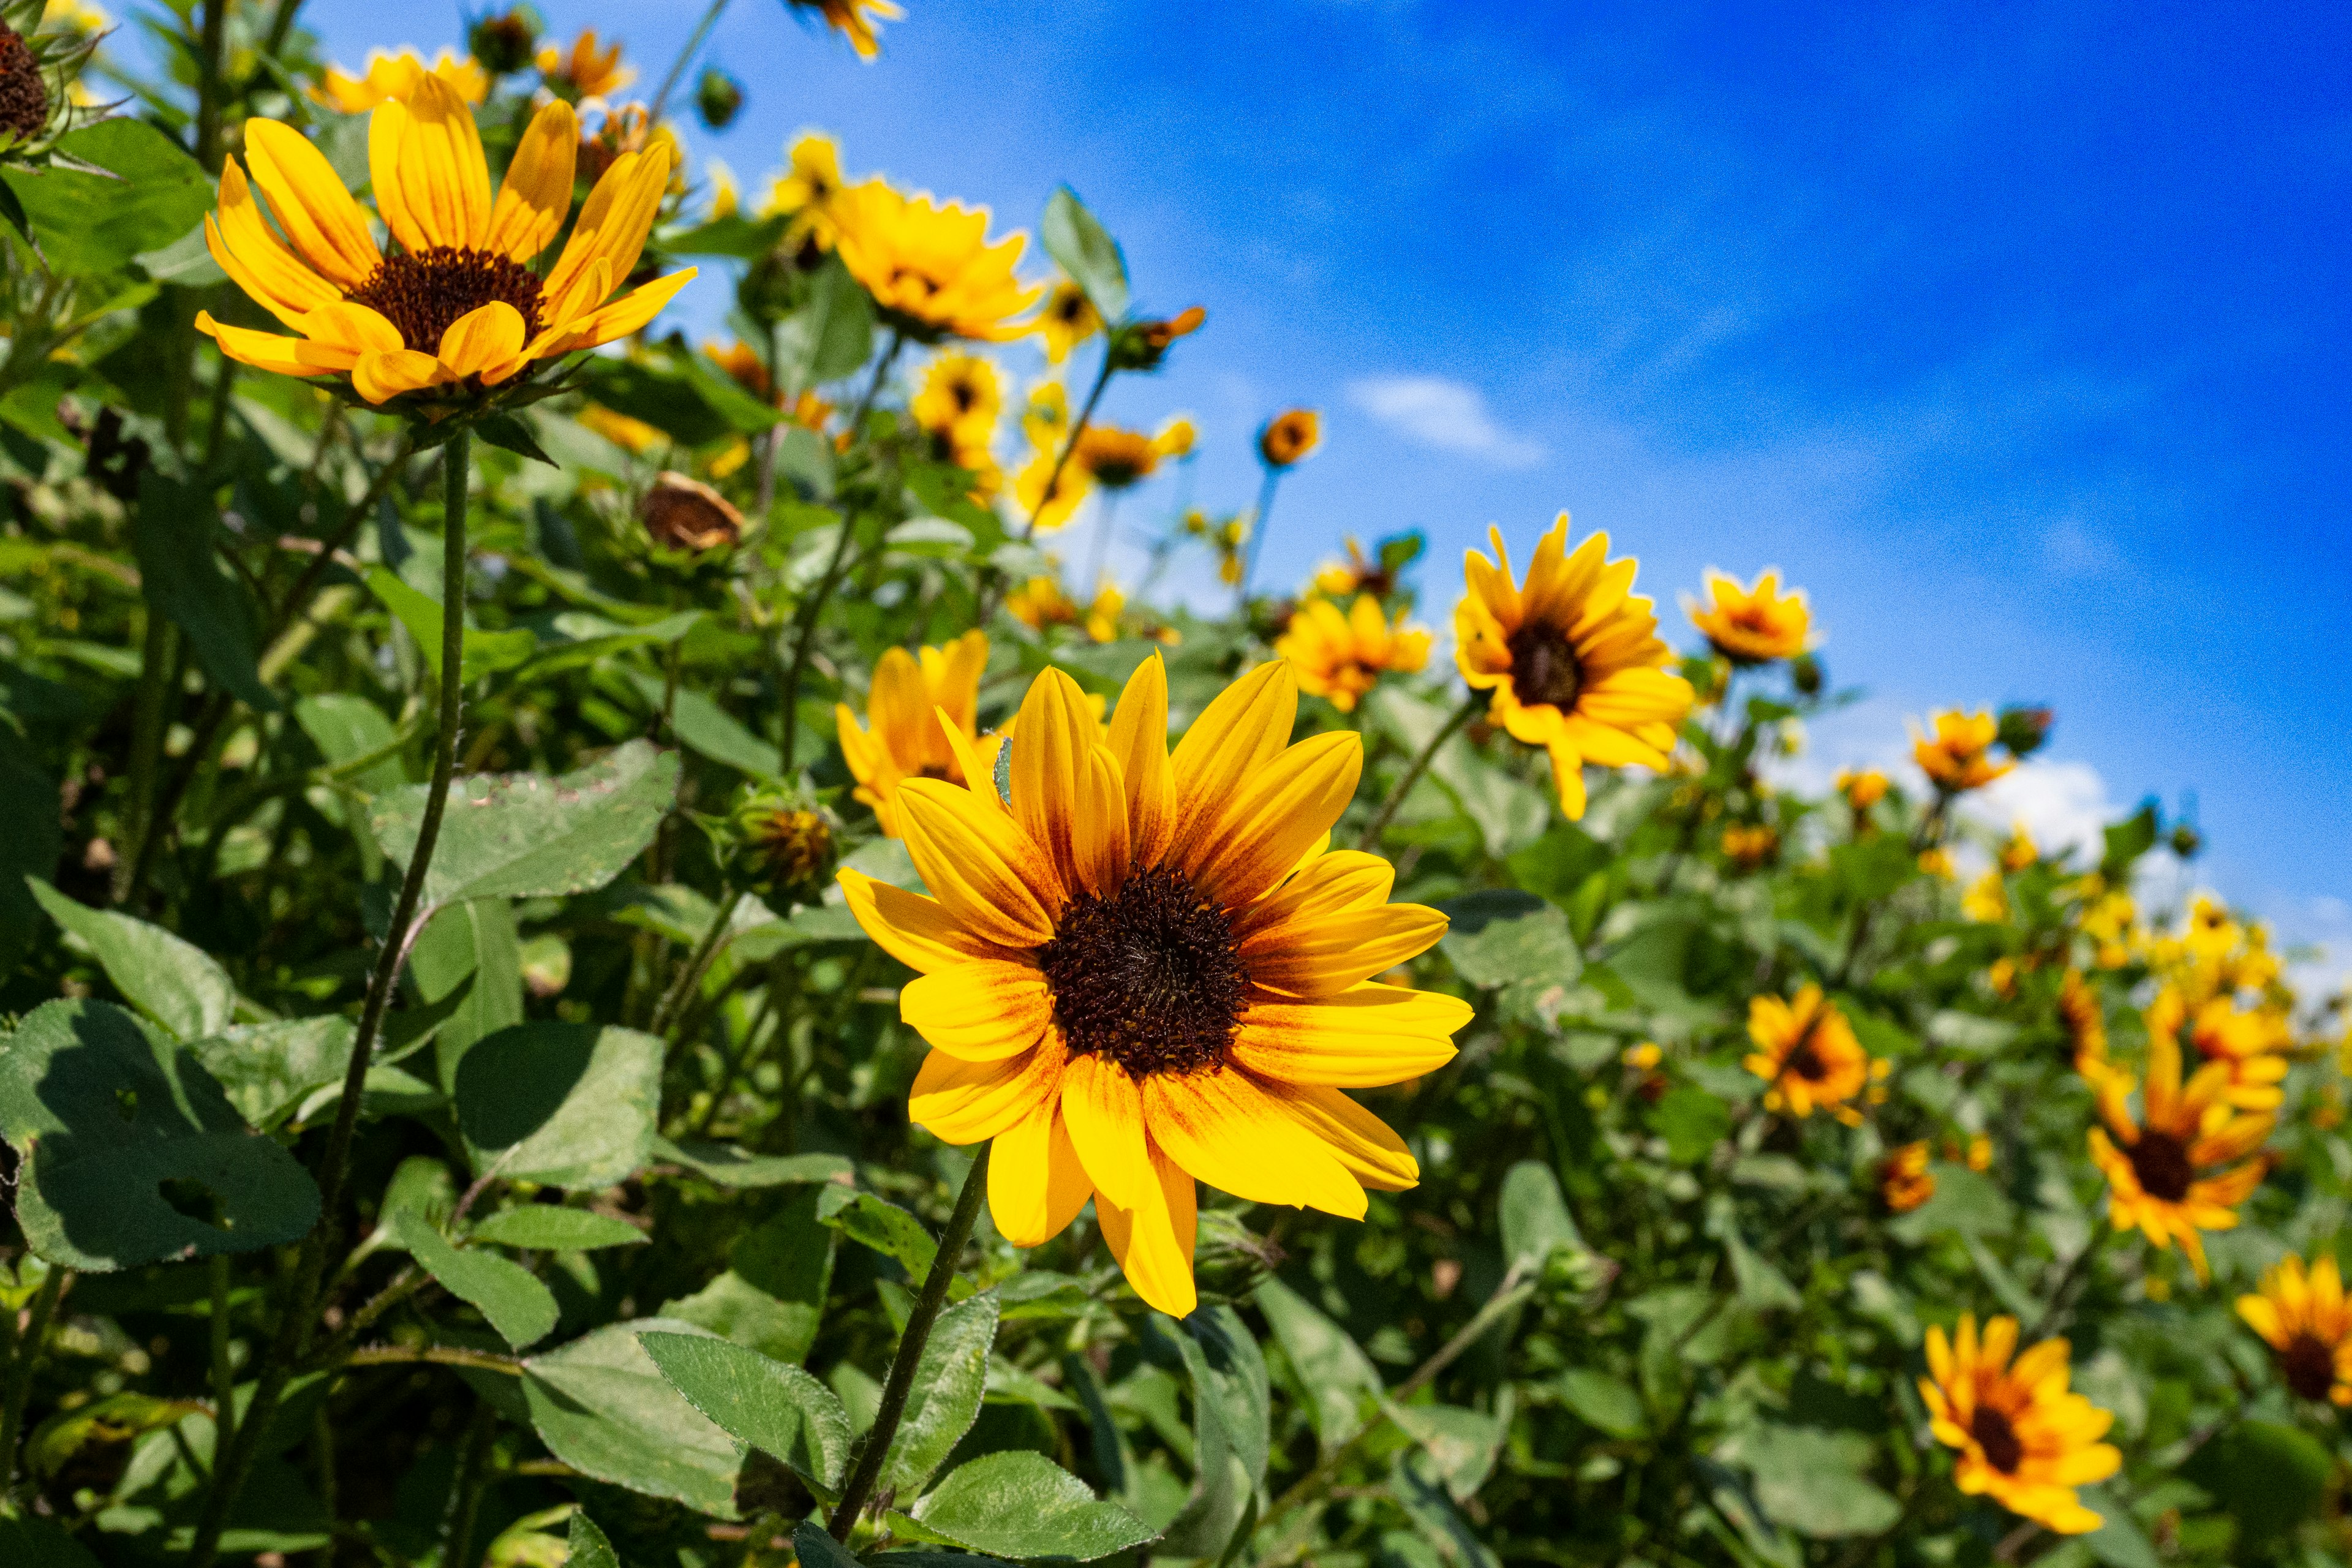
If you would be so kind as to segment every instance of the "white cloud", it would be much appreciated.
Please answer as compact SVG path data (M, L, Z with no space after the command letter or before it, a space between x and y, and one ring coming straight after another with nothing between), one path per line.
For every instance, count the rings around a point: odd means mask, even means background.
M2053 855L2071 848L2077 852L2077 864L2095 863L2104 851L2104 827L2128 816L2130 808L2111 799L2107 784L2096 768L2086 763L2030 760L1968 799L1967 814L2000 832L2021 821L2042 851Z
M1517 469L1535 467L1547 454L1539 444L1505 430L1492 418L1481 392L1466 384L1436 375L1381 375L1355 379L1347 386L1350 402L1378 421L1423 445L1483 459L1498 468Z

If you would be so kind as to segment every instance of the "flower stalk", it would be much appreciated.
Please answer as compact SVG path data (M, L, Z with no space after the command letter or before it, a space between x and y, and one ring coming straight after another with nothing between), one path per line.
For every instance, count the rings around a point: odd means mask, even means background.
M1402 802L1431 764L1437 751L1486 706L1481 694L1474 691L1414 757L1360 837L1357 847L1364 852L1372 850Z
M4 1402L0 1402L0 1499L14 1491L18 1446L35 1369L46 1347L49 1327L71 1270L53 1264L33 1300L24 1331L17 1338L10 1361Z

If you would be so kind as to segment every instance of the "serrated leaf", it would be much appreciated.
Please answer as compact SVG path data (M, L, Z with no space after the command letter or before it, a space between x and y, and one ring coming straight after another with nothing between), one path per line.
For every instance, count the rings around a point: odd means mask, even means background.
M300 1238L317 1220L320 1197L310 1176L283 1147L248 1130L209 1074L183 1048L154 1036L129 1013L100 1002L47 1003L0 1041L0 1132L24 1161L16 1191L17 1219L34 1250L51 1262L89 1270L114 1270L173 1258L252 1251ZM182 1210L209 1210L209 1220Z
M1086 1563L1138 1546L1155 1538L1150 1528L1117 1504L1097 1500L1086 1484L1038 1453L1022 1450L987 1454L962 1465L917 1504L912 1514L926 1529L971 1550L1013 1559L1048 1558Z
M1127 318L1130 308L1129 285L1123 256L1118 244L1067 185L1058 188L1047 201L1041 227L1045 245L1055 261L1081 289L1105 322L1116 324Z
M648 1332L639 1342L667 1379L690 1404L743 1444L761 1449L788 1466L827 1499L837 1498L854 1443L849 1415L831 1389L803 1369L768 1358L748 1348L707 1336Z
M494 1169L503 1178L584 1190L613 1185L632 1177L649 1159L659 1105L663 1042L652 1036L621 1027L533 1021L505 1029L474 1045L456 1070L456 1112L479 1172Z
M535 773L478 775L460 780L453 792L424 893L428 909L476 899L555 897L593 890L616 876L651 840L677 795L678 759L635 740L587 767L556 779ZM372 827L390 859L403 867L415 846L427 789L420 784L383 797L372 819Z
M568 1529L566 1559L563 1568L622 1568L607 1534L584 1513L575 1512L572 1517Z
M1391 1402L1386 1408L1398 1427L1422 1445L1436 1474L1456 1502L1468 1502L1491 1475L1509 1423L1486 1412L1440 1405L1401 1405Z
M659 1318L608 1325L524 1363L523 1393L531 1423L552 1455L587 1476L652 1497L671 1499L721 1520L737 1518L733 1495L742 1451L733 1439L679 1394L638 1342L641 1332L695 1332L694 1326Z
M1736 1450L1738 1460L1754 1471L1757 1500L1771 1521L1816 1538L1871 1535L1889 1528L1902 1513L1899 1503L1861 1473L1870 1461L1871 1444L1860 1435L1793 1426L1760 1426L1741 1433Z
M669 706L671 728L679 742L704 757L758 778L775 778L782 773L781 754L773 744L761 739L705 694L683 687L671 694L663 679L642 671L633 671L630 678L653 711L660 712L667 698Z
M781 1156L751 1154L734 1145L689 1139L677 1142L656 1138L653 1150L656 1159L676 1163L720 1185L740 1190L806 1183L832 1183L853 1173L853 1163L840 1155L823 1153Z
M123 914L89 908L38 879L27 883L39 906L60 926L82 941L126 999L183 1041L220 1032L234 1017L236 991L226 972L204 952L163 929Z
M919 1491L974 1424L984 1397L988 1358L998 1325L998 1297L992 1289L946 1308L936 1319L918 1365L905 1410L878 1479L878 1487L910 1496Z
M578 1251L647 1244L649 1236L623 1218L565 1205L532 1203L491 1215L472 1227L468 1239L524 1249L551 1251Z
M118 270L140 254L169 246L195 229L215 203L212 184L200 165L154 126L134 118L112 118L68 132L56 145L62 158L99 172L91 173L68 166L39 171L11 167L4 176L27 216L50 270L61 276L89 276Z
M1532 895L1507 889L1488 889L1450 900L1440 906L1452 921L1439 946L1464 978L1477 985L1491 987L1522 983L1570 984L1578 978L1583 963L1563 910Z
M552 1331L560 1317L560 1308L549 1288L520 1265L496 1254L456 1247L414 1210L396 1211L387 1226L393 1244L408 1252L417 1264L453 1295L477 1308L509 1344L520 1351Z

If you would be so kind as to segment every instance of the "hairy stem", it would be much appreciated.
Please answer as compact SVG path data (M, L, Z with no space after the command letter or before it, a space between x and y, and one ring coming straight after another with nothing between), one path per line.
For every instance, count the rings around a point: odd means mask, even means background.
M18 1444L35 1369L46 1347L48 1331L70 1271L57 1265L49 1265L47 1274L33 1300L26 1327L17 1339L8 1369L4 1403L0 1403L0 1497L14 1490Z
M684 1009L726 938L735 913L745 895L739 889L729 889L717 907L711 923L656 1007L647 1032L665 1037Z
M156 831L158 780L169 716L176 649L175 627L152 597L145 602L141 674L134 700L131 760L131 838L121 847L113 892L116 903L125 902L137 889L140 868L147 858L147 843Z
M1437 751L1485 706L1480 694L1474 691L1448 720L1443 728L1423 747L1384 800L1377 814L1359 839L1358 849L1371 852L1403 800L1430 766Z
M195 135L195 158L207 173L217 174L221 166L222 68L225 26L229 0L205 0L198 54L198 100Z
M259 1436L268 1431L292 1372L308 1354L329 1256L338 1237L339 1214L368 1068L406 954L454 777L463 694L461 679L467 565L467 501L471 435L461 432L445 449L445 521L439 709L434 770L416 842L368 985L333 1127L316 1174L321 1197L320 1218L302 1245L282 1319L236 1443L217 1465L189 1554L192 1568L213 1568L228 1512L258 1457Z
M970 1238L985 1191L990 1149L984 1144L974 1159L890 1367L875 1422L827 1528L835 1541L845 1542L856 1520L871 1496L901 1418L928 1337L943 1305L960 1258Z

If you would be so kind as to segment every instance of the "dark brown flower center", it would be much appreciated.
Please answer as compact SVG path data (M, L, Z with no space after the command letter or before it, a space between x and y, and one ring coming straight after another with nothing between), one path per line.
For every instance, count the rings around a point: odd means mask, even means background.
M1814 1031L1810 1029L1786 1058L1785 1067L1787 1071L1810 1082L1819 1082L1827 1078L1829 1069L1816 1050Z
M937 295L944 286L941 282L920 269L903 266L893 267L890 280L894 286L910 281L919 286L921 295L926 299Z
M1541 622L1530 621L1511 634L1506 644L1512 658L1511 671L1514 695L1525 706L1552 705L1565 712L1573 707L1580 688L1580 668L1572 646L1559 629Z
M1054 314L1059 323L1072 325L1082 320L1087 307L1087 302L1082 294L1074 291L1062 295L1055 302Z
M349 298L384 315L400 331L406 348L428 353L436 353L446 329L471 311L495 300L509 304L522 316L526 343L541 331L543 296L540 278L524 266L498 253L435 246L423 251L390 254Z
M2278 1356L2282 1376L2293 1392L2302 1398L2317 1401L2328 1399L2336 1377L2334 1349L2307 1330L2295 1334Z
M49 105L48 94L37 62L26 40L18 33L0 23L0 127L27 140L37 136L47 127Z
M2008 1416L1990 1406L1979 1405L1972 1416L1969 1431L1983 1451L1988 1463L2006 1474L2015 1474L2024 1456L2023 1446Z
M969 414L979 403L979 390L970 380L958 379L951 382L949 389L951 399L960 414Z
M1101 1052L1138 1079L1154 1073L1188 1074L1222 1065L1248 984L1223 910L1205 901L1180 872L1160 868L1133 871L1116 894L1107 899L1082 893L1063 910L1054 940L1037 950L1037 958L1054 996L1055 1016L1072 1055Z
M2168 1133L2147 1129L2126 1152L2141 1187L2151 1196L2166 1202L2179 1202L2187 1196L2194 1178L2194 1169L2182 1141Z

